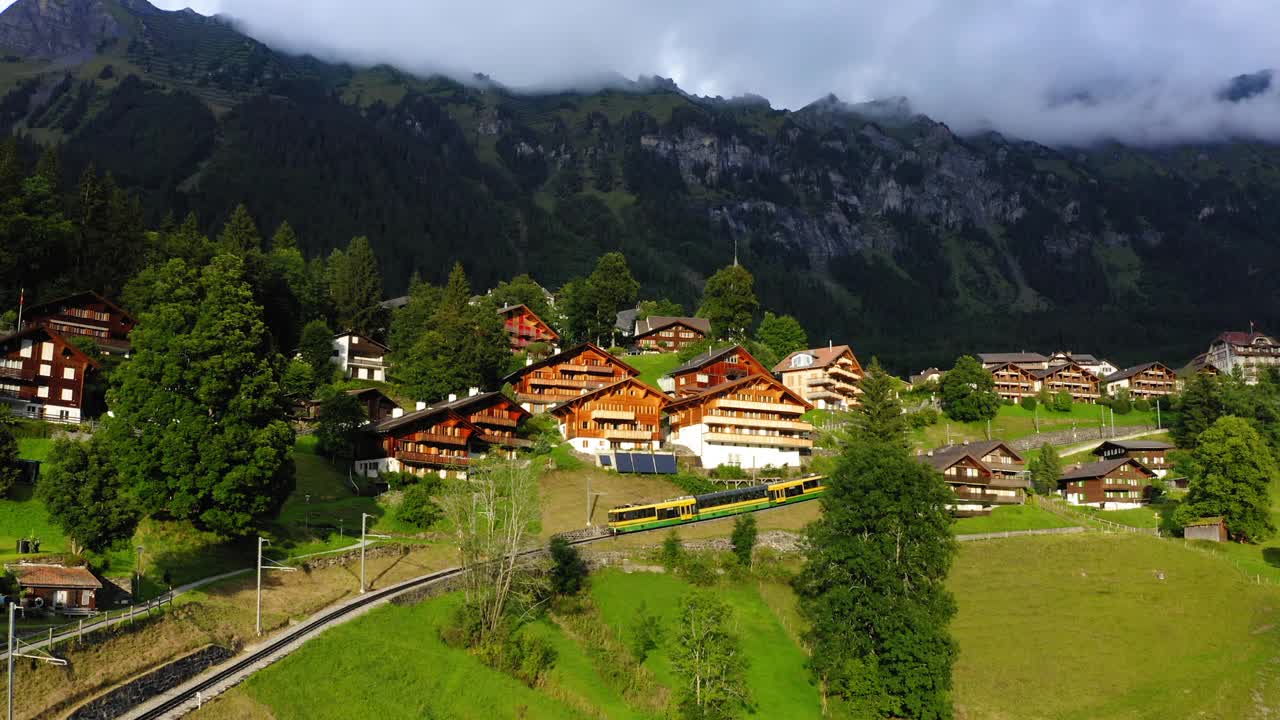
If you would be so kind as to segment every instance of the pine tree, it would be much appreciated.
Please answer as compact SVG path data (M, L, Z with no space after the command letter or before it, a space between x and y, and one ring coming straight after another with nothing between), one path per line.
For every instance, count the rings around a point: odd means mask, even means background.
M1215 423L1223 414L1223 403L1220 390L1220 381L1205 374L1197 374L1186 386L1170 426L1171 434L1178 447L1186 449L1194 449L1201 434Z
M860 393L858 406L854 409L850 433L842 439L845 443L852 442L874 441L901 445L906 442L906 421L896 387L897 383L881 366L877 358L873 357L859 384Z
M713 336L718 339L726 339L738 342L745 338L759 304L754 291L754 278L743 266L733 265L717 271L707 282L704 288L703 300L697 314L711 322Z
M261 251L262 247L261 237L256 224L245 205L240 203L235 209L227 222L218 238L220 251L243 255L252 251Z
M299 353L303 361L307 363L312 369L313 375L317 382L324 384L332 379L336 366L331 361L334 334L329 327L323 320L313 320L304 325L299 343Z
M1027 466L1034 491L1040 495L1049 495L1057 488L1058 482L1062 474L1062 463L1056 450L1052 444L1045 442Z
M378 328L382 313L381 304L383 291L377 260L366 237L355 237L344 252L336 250L331 254L327 270L329 289L339 327L366 335L372 335Z
M471 302L471 287L460 262L454 267L431 316L426 331L420 335L401 362L400 376L405 388L419 400L434 401L451 393L466 392L469 387L495 387L510 356L507 337L492 301Z
M1178 470L1190 479L1187 497L1176 510L1175 519L1181 526L1201 517L1224 517L1230 535L1235 539L1251 542L1263 541L1275 534L1275 528L1271 519L1271 486L1277 471L1273 455L1265 440L1247 420L1231 416L1222 416L1198 436L1195 447L1178 462Z

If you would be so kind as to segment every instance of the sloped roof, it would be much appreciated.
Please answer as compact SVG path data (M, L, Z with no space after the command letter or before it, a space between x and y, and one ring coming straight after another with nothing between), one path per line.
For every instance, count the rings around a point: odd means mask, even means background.
M428 409L450 409L462 414L487 407L504 400L522 415L522 419L532 415L518 404L512 401L500 392L496 391L491 391L457 399L451 402L442 402L431 405Z
M135 318L127 311L104 296L92 290L86 290L45 301L29 306L26 312L30 314L34 314L50 306L69 302L69 301L85 299L85 300L101 302L105 304L115 311L121 313L129 322L136 322Z
M795 370L821 369L834 363L846 352L853 356L853 351L849 345L837 345L833 346L808 349L792 352L772 368L774 372L783 372ZM796 355L806 354L814 357L814 364L801 368L791 368L791 361Z
M100 363L82 351L69 341L66 337L44 325L30 325L22 330L0 337L0 345L16 339L38 334L43 334L51 339L55 339L71 350L78 357L88 365L94 368L100 368Z
M670 396L633 377L628 377L605 386L563 401L547 412L553 415L557 415L572 406L619 389L624 385L631 384L643 389L647 393L662 398L664 406L671 401Z
M1108 440L1099 445L1099 449L1108 445L1118 447L1127 450L1165 450L1176 449L1175 445L1161 441L1149 440Z
M674 409L678 406L691 405L710 398L723 392L753 381L765 381L781 390L798 404L807 409L812 409L813 405L793 390L782 383L772 376L755 374L724 382L706 389L694 395L674 401L668 409Z
M1132 464L1153 477L1155 473L1138 462L1128 458L1116 458L1109 460L1105 460L1083 464L1064 472L1060 479L1066 481L1099 478L1105 476L1118 468L1127 464Z
M585 342L539 361L530 364L504 377L503 382L511 382L529 372L545 367L561 363L589 349L594 350L609 358L615 363L630 372L632 376L637 376L641 373L630 365L598 346L590 342Z
M711 331L710 321L704 318L665 316L651 316L636 321L635 333L637 337L659 331L676 324L682 324L693 329L697 330L705 335L709 335Z
M1002 364L1011 362L1016 363L1047 362L1049 358L1039 353L1031 352L1015 352L1013 353L978 353L977 357L984 364L991 364L995 363Z
M673 369L667 373L669 377L698 369L714 362L728 355L738 349L742 349L745 354L746 350L739 345L734 345L724 348L709 350L694 357L685 363Z
M1055 365L1043 370L1039 370L1031 371L1032 375L1038 379L1044 379L1053 375L1063 370L1073 366L1083 373L1096 378L1096 375L1083 367L1078 362L1072 362Z
M472 427L472 429L478 431L472 424L450 407L429 406L425 409L405 414L399 417L387 418L377 423L366 425L365 429L378 433L387 432L409 424L439 416L441 420L452 418Z
M1019 462L1025 462L1024 458L1003 440L996 439L988 441L977 441L956 445L944 446L933 450L934 454L958 452L969 452L979 459L1002 447Z
M35 564L20 564L6 566L16 577L22 587L42 587L88 589L102 589L102 582L86 567L82 566L69 567L57 565Z
M1215 516L1196 519L1188 522L1184 524L1184 527L1190 527L1203 526L1218 525L1224 522L1225 519L1221 516Z
M1260 338L1267 339L1274 343L1274 339L1264 333L1254 331L1250 332L1234 331L1222 332L1213 342L1226 342L1235 345L1250 345Z
M1124 369L1104 378L1104 382L1113 382L1131 377L1153 367L1160 366L1171 370L1168 366L1158 361L1154 361L1134 366Z
M638 308L632 308L618 311L615 320L615 328L624 334L629 335L633 333L635 328L636 318L639 312Z
M361 333L351 330L339 332L334 334L333 339L336 339L344 337L357 337L364 341L380 347L385 350L390 351L388 346Z

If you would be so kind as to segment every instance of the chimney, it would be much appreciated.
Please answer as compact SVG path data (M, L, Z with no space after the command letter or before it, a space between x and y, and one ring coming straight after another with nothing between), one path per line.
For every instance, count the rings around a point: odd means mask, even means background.
M448 396L448 402L453 403L451 402L456 402L458 398L456 393L450 393Z
M481 391L478 387L474 387L469 388L468 397L473 397L479 395Z
M532 357L528 356L526 358L526 367L533 364L534 361Z
M426 409L427 405L424 401L417 401L415 404L415 411L421 411Z
M399 418L403 416L404 412L403 408L397 407L392 409L391 418Z

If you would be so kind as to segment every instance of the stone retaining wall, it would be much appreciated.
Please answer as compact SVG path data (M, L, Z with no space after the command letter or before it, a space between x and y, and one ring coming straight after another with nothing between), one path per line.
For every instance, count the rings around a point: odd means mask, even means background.
M348 552L319 556L306 559L301 566L307 572L358 562L360 557L360 550L356 549ZM401 556L406 555L410 552L410 546L399 544L373 546L366 549L366 559Z
M205 670L226 660L234 655L234 651L218 646L209 646L159 668L103 695L87 703L68 715L68 720L108 720L121 716L136 706L189 680Z

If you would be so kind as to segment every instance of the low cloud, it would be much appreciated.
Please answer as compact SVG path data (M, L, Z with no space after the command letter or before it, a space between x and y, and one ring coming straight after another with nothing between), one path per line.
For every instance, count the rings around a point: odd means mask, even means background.
M1186 142L1241 137L1280 140L1280 92L1274 86L1232 103L1219 96L1232 77L1279 65L1280 6L1270 0L902 0L886 4L860 0L803 0L791 3L759 0L651 0L645 4L578 0L463 2L388 0L201 0L197 10L223 12L272 47L364 64L385 62L419 73L442 72L464 79L480 71L511 87L575 87L614 71L628 77L655 74L673 78L689 93L730 96L755 92L779 107L798 108L830 92L851 103L889 96L908 96L913 108L965 132L988 129L1054 144L1080 144L1113 138L1136 143Z

